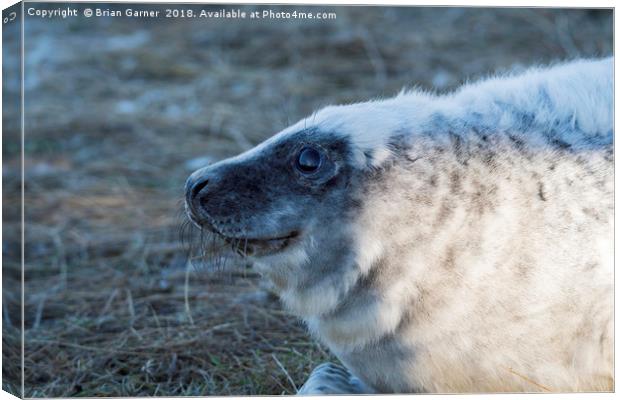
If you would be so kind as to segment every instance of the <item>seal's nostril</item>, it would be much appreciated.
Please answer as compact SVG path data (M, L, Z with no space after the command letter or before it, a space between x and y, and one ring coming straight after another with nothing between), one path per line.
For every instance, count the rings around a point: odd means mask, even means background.
M208 179L205 179L195 184L191 190L191 193L192 199L196 199L196 198L202 189L207 185L209 181Z

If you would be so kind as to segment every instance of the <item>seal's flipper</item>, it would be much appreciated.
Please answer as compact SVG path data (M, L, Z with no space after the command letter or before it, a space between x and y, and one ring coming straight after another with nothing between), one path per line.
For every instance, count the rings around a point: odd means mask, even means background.
M297 395L316 395L339 394L370 394L375 392L365 384L357 377L348 371L345 367L332 363L324 363L315 368L308 379L298 391Z

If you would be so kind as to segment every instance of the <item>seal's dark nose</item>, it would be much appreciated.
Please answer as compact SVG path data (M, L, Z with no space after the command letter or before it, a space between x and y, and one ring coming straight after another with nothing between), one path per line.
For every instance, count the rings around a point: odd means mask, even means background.
M209 181L209 179L207 178L203 178L194 184L191 188L191 194L190 192L191 198L196 200L199 196L201 191L206 187Z
M206 196L207 188L209 181L209 177L205 175L196 177L192 176L187 180L186 185L186 200L193 217L197 220L201 220L200 215L201 203Z

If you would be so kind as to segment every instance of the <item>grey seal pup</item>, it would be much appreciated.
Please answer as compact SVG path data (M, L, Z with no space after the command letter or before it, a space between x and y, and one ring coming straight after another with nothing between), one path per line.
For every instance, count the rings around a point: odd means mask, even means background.
M186 211L197 226L216 233L249 258L264 277L270 281L288 310L304 320L313 336L328 346L344 366L320 365L299 392L303 394L354 393L596 391L613 391L613 218L614 214L613 117L613 58L582 60L529 69L522 73L493 76L444 95L405 90L393 98L325 108L287 128L251 150L194 172L186 182Z

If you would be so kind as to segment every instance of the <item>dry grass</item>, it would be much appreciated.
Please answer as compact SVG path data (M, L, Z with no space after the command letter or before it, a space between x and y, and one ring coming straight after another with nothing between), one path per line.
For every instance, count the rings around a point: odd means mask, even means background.
M82 396L176 395L294 393L294 388L289 382L287 373L300 383L316 360L328 357L324 350L305 337L302 328L281 311L276 302L260 292L242 272L220 279L190 274L191 285L184 292L185 272L181 269L168 273L165 281L153 279L148 283L143 282L144 274L127 275L120 271L112 271L98 278L117 283L112 290L102 291L95 285L58 296L46 295L54 299L39 299L49 318L56 319L54 314L71 309L74 314L55 326L33 328L27 336L26 380L34 385L45 382L44 392L40 389L29 392L29 396ZM285 373L277 364L276 359L286 364L290 370ZM53 370L40 368L39 363L54 366ZM75 277L80 283L89 280L84 277ZM101 309L92 309L96 303Z
M188 254L179 238L180 202L185 177L200 163L200 155L214 161L238 153L326 103L347 102L388 95L413 84L445 90L490 71L581 55L606 55L612 51L612 18L609 12L530 10L337 8L338 19L332 22L146 21L107 19L42 21L26 20L26 144L25 395L29 397L243 394L292 394L315 365L332 357L308 336L302 325L260 287L258 277L240 259L230 259L225 272L208 267L188 268ZM3 389L19 393L20 171L16 126L6 119L4 147L3 304ZM7 96L16 95L15 86L5 86Z

